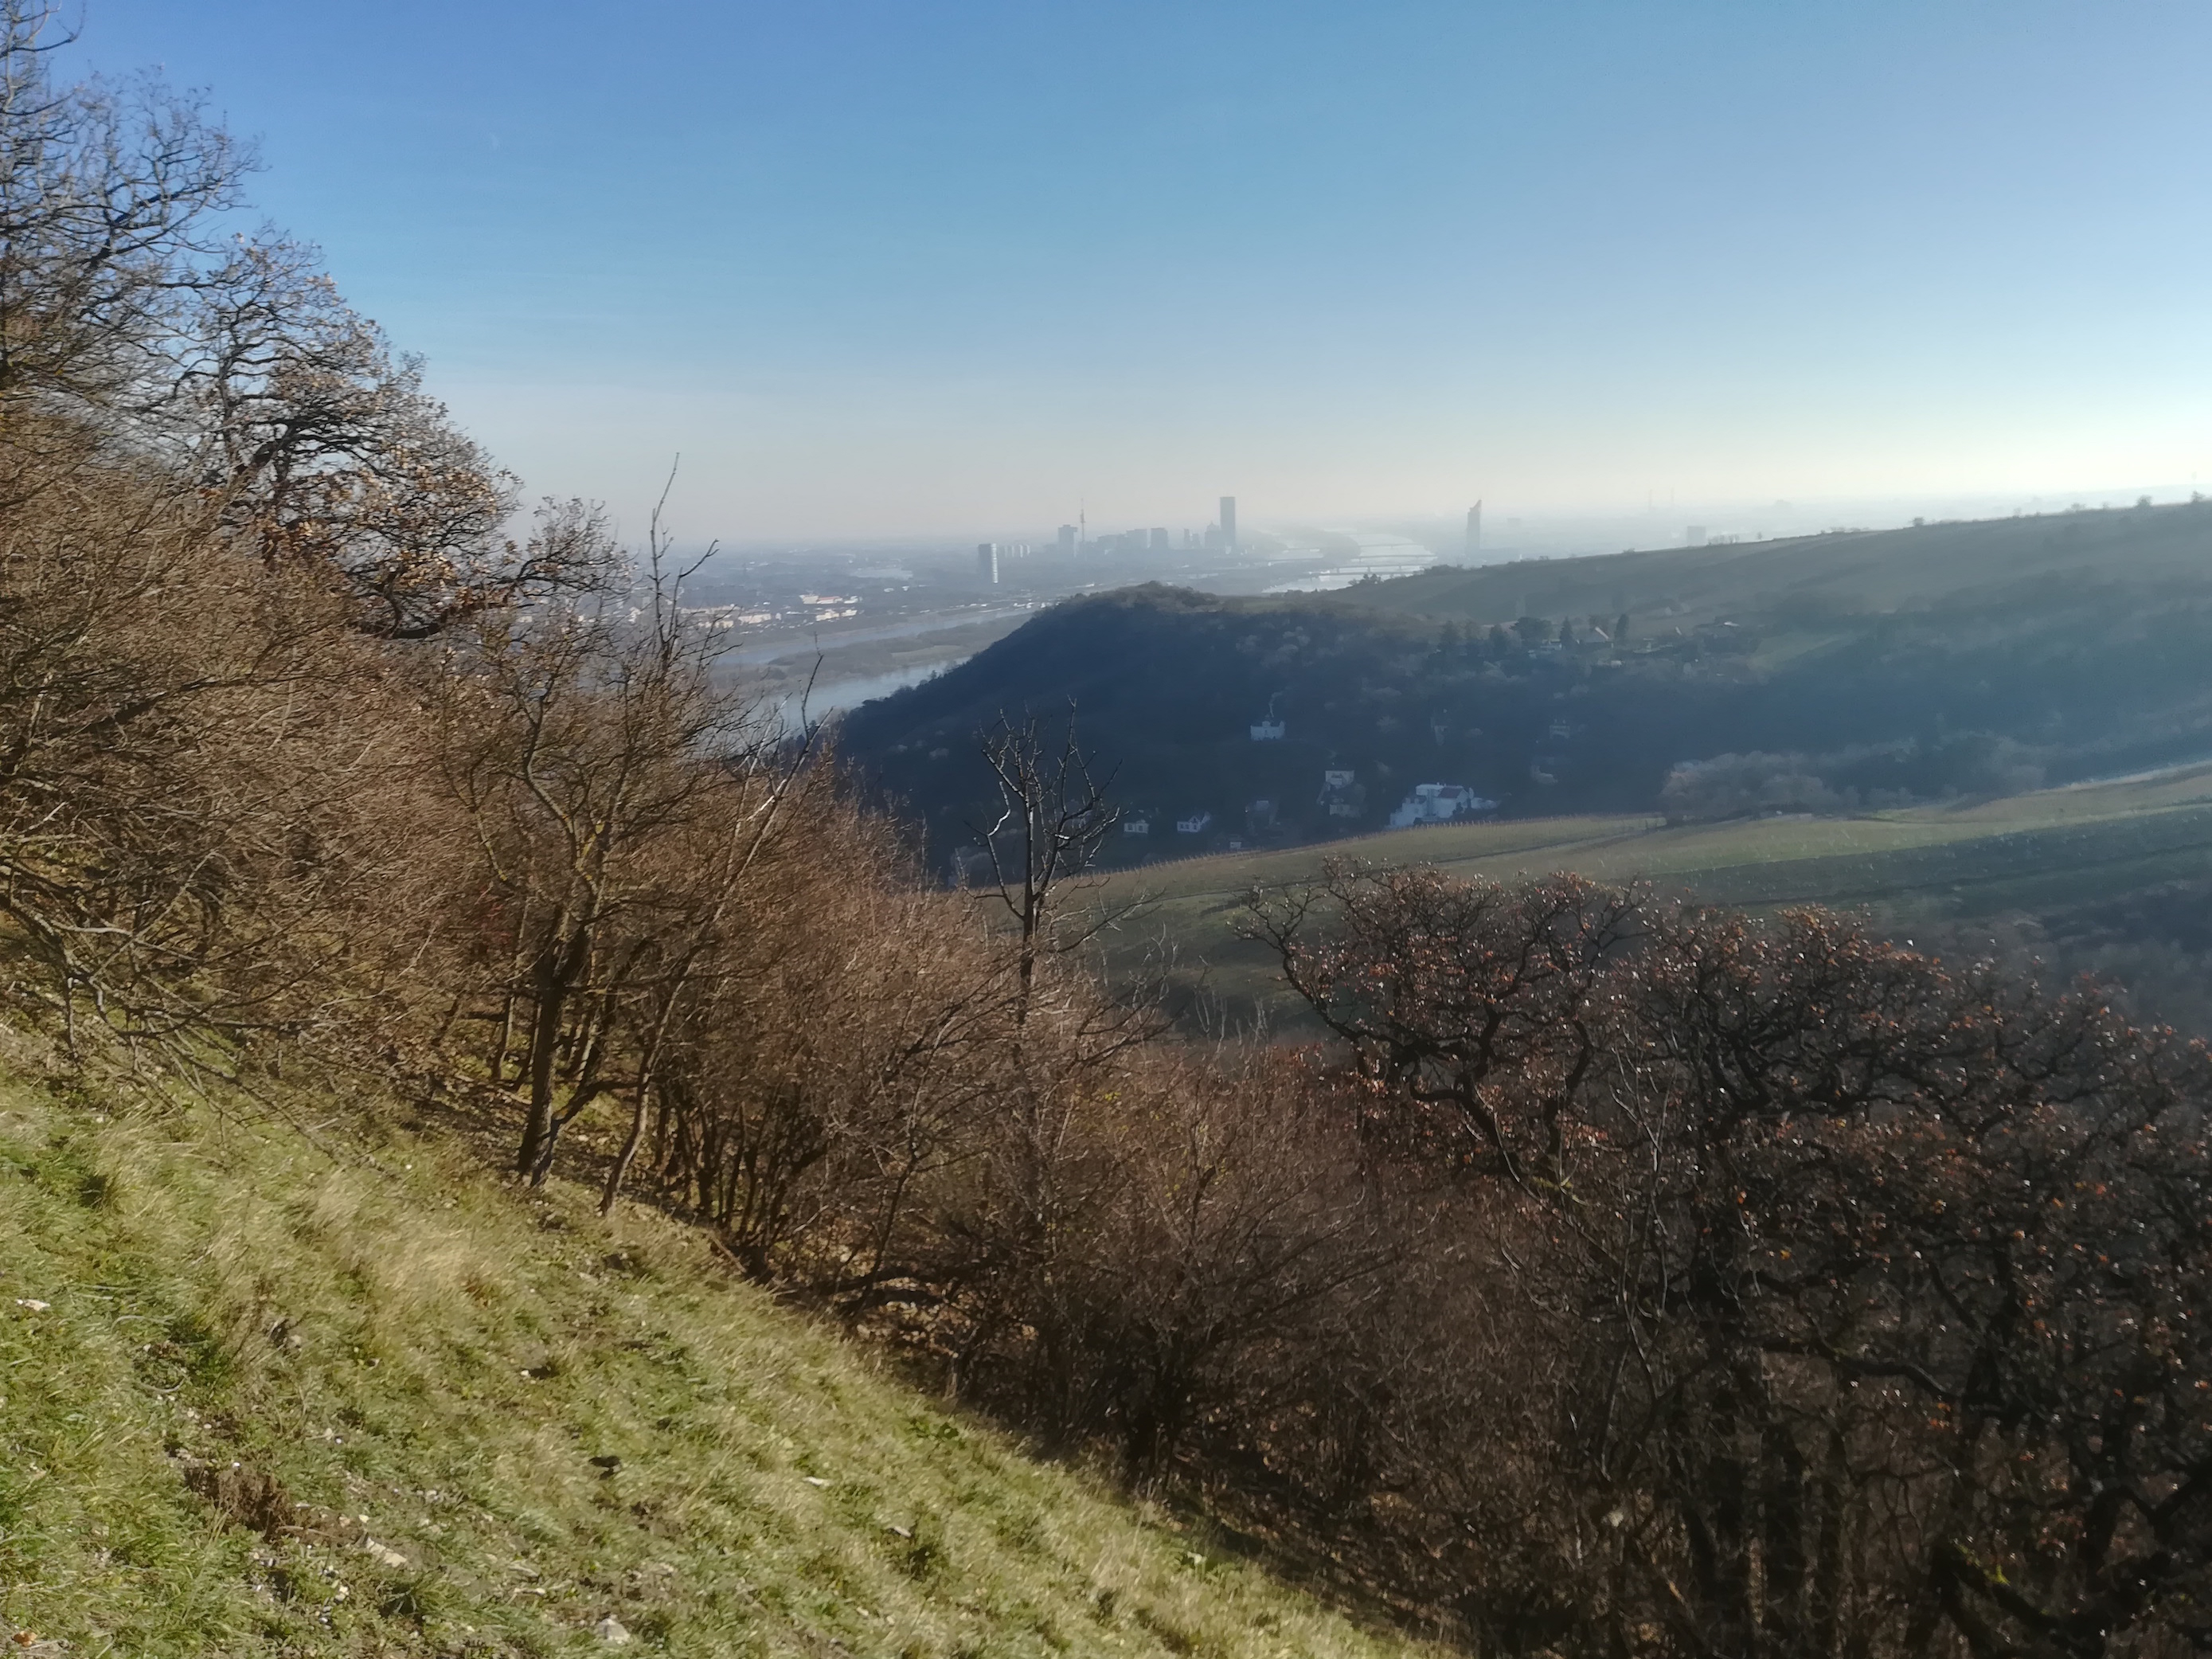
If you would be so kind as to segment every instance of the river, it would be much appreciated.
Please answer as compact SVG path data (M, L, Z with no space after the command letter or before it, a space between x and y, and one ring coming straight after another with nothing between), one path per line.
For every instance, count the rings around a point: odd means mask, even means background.
M779 639L738 647L720 656L720 660L731 665L755 665L810 658L818 652L826 653L847 647L955 629L1030 614L1032 606L1017 605L969 611L939 611L896 623L805 636L786 635Z
M806 713L817 720L831 713L853 708L866 702L885 697L900 690L920 684L969 659L966 656L908 667L874 676L828 682L816 686L806 700ZM780 717L787 724L797 724L801 695L794 692L779 701Z

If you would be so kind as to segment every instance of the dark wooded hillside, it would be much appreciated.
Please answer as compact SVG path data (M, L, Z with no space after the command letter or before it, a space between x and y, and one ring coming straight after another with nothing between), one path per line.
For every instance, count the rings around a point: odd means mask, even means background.
M844 752L926 824L933 852L958 843L988 796L971 735L1000 712L1079 710L1086 740L1117 773L1117 796L1152 816L1152 835L1116 844L1122 856L1173 854L1376 829L1416 782L1457 782L1500 803L1505 816L1643 810L1701 818L1765 811L1841 811L1993 794L2196 756L2212 745L2212 506L2195 504L1818 538L1773 544L1441 571L1323 596L1236 600L1147 586L1068 602L941 678L854 712L844 725ZM1350 769L1357 784L1322 805L1322 771ZM1179 836L1169 822L1203 810L1212 817L1205 834ZM1250 736L1273 709L1285 726L1279 741Z

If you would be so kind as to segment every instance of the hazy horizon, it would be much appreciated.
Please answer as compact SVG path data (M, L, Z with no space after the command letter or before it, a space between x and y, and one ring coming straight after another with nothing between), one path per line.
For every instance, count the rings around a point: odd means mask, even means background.
M1869 4L1841 10L1597 3L1538 8L1133 3L728 7L665 0L611 15L570 0L302 9L264 0L90 0L70 67L119 76L155 65L262 146L256 201L276 223L322 246L342 289L429 364L430 385L532 490L605 498L634 535L675 453L685 459L671 515L687 540L854 543L975 536L998 526L1204 524L1218 495L1237 494L1249 524L1391 523L1465 512L1628 519L1657 499L1678 521L1721 505L2184 495L2212 470L2212 332L2199 292L2212 231L2191 209L2212 118L2195 78L2212 51L2212 12L2182 3Z
M1653 550L1684 545L1692 527L1712 538L1777 539L1832 531L1896 529L1920 517L1930 521L2000 518L2018 514L2132 507L2147 495L2155 505L2175 504L2193 493L2185 484L2138 483L2035 495L1955 493L1791 501L1752 498L1657 503L1647 509L1613 512L1486 502L1481 562L1521 552L1543 557ZM896 554L968 559L978 540L1045 545L1057 526L1047 523L978 522L870 534L714 538L722 553L739 558L801 550L859 558ZM1348 514L1316 518L1264 515L1240 497L1239 522L1244 533L1277 538L1358 532L1422 532L1447 545L1439 557L1452 562L1465 520L1464 511ZM1150 526L1141 516L1092 511L1089 526L1094 536ZM1165 526L1175 536L1205 526L1204 514L1170 515ZM696 550L703 544L686 536L683 544Z

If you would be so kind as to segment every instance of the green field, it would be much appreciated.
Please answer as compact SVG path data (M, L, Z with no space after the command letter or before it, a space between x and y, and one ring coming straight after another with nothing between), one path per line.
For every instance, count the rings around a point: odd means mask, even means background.
M1281 1012L1267 956L1236 934L1249 896L1310 880L1331 858L1382 869L1430 865L1462 876L1503 879L1571 870L1610 884L1640 880L1717 902L1762 910L1808 902L1870 911L1886 926L1972 920L2115 895L2212 872L2212 762L1987 801L1837 817L1774 817L1672 827L1652 817L1596 816L1425 828L1275 851L1203 858L1113 874L1086 901L1133 913L1111 935L1114 966L1124 973L1164 945L1176 955L1171 981L1187 990L1201 984L1238 1012L1256 1006Z

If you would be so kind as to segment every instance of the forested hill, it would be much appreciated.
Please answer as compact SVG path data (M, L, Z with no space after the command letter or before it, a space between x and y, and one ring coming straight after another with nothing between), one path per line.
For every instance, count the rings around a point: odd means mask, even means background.
M1850 810L2000 793L2212 752L2212 503L1827 534L1784 542L1437 571L1332 594L1236 600L1146 586L1059 605L955 671L853 714L842 732L844 754L927 828L933 854L968 840L989 793L975 735L1000 714L1054 716L1076 703L1084 740L1115 773L1115 799L1151 817L1150 836L1118 837L1112 855L1124 860L1376 829L1416 782L1462 783L1514 816L1600 810L1719 817L1746 811ZM1325 768L1352 771L1354 785L1322 799ZM1279 740L1252 737L1272 708L1285 728ZM1174 823L1210 813L1203 832L1178 835Z

